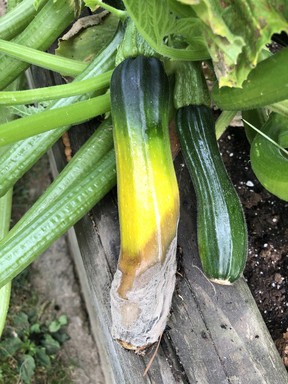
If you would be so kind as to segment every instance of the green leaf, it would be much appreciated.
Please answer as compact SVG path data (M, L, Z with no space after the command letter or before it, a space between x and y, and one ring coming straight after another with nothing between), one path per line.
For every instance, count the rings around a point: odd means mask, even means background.
M202 60L210 58L202 36L202 32L201 21L195 17L179 18L173 11L169 4L170 0L147 0L143 2L132 0L123 0L129 15L135 24L139 32L151 47L160 54L176 60ZM179 48L179 42L181 42L181 46Z
M41 327L39 323L34 323L36 324L31 325L30 330L31 333L37 333L37 334L41 332Z
M61 327L62 326L60 322L57 320L52 321L49 325L48 330L49 328L49 332L54 333L58 331Z
M18 333L19 333L29 328L30 324L29 323L28 315L27 314L23 312L20 312L16 314L13 319L13 324L15 328L16 328Z
M47 334L46 334L44 339L42 342L43 347L45 347L47 355L55 355L60 349L60 343L54 339L51 335Z
M32 378L34 374L35 366L36 368L35 362L33 357L29 355L24 355L21 360L20 371L20 377L23 382L29 384L27 383L31 383Z
M68 320L66 315L61 315L58 320L61 325L61 326L66 325L68 324Z
M23 343L19 337L18 336L14 337L12 336L13 337L9 337L0 342L0 357L4 357L3 358L13 355L22 348Z
M48 327L49 331L49 332L53 333L59 331L60 328L64 325L68 324L67 316L63 315L58 318L60 319L54 320L50 323Z
M57 332L53 333L53 338L59 342L61 346L65 341L66 341L70 339L69 335L61 330L60 330Z
M203 0L197 4L191 5L198 16L202 21L203 32L206 40L209 52L214 64L215 72L219 82L219 86L240 87L250 72L257 64L260 59L260 54L265 45L270 42L271 36L282 31L288 31L288 24L283 15L283 10L285 7L285 0L273 0L246 0L236 1L228 0L224 2L221 0ZM197 3L193 1L189 3Z
M35 358L39 364L46 367L50 367L51 365L51 360L49 356L48 356L44 347L38 347L36 351Z

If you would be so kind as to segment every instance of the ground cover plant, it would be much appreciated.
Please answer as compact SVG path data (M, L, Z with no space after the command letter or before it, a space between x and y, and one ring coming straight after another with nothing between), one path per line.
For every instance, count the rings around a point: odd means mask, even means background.
M226 175L216 142L237 112L241 111L250 145L250 158L253 170L260 183L271 193L284 201L288 201L288 120L287 31L288 10L284 1L235 2L162 0L110 2L92 1L69 3L63 0L30 3L24 0L0 19L0 91L1 114L0 137L0 184L3 230L0 246L1 324L4 323L9 300L11 280L84 215L118 182L119 207L122 250L119 265L120 286L115 289L121 295L115 309L128 301L132 308L118 337L125 347L135 349L145 347L145 342L139 340L139 331L124 325L137 316L140 309L130 297L135 285L137 293L148 283L143 277L152 265L160 268L152 274L156 284L161 283L168 266L175 272L175 262L168 263L175 255L176 230L166 239L163 229L167 220L173 216L177 227L177 197L174 205L169 205L177 194L162 175L168 169L173 179L170 155L167 151L168 120L176 120L178 134L197 194L198 204L198 246L204 271L211 280L224 284L233 283L243 272L247 255L247 234L241 206ZM71 126L97 116L103 117L100 125L55 181L20 221L8 232L11 191L15 183ZM22 73L31 64L53 70L72 80L69 84L38 90L15 90L23 87ZM147 191L144 210L139 209L139 192L126 196L121 174L122 167L131 168L130 191L137 191L141 178L146 180ZM71 30L62 37L56 55L44 52L86 8L96 12L92 19L79 19ZM139 92L137 106L124 85L129 79ZM131 229L127 224L131 217L125 213L125 205L130 197L135 215ZM151 321L158 331L146 343L156 342L166 323ZM160 89L167 81L165 107L162 93L151 92L150 83ZM140 57L143 61L127 76L125 63L135 62ZM214 127L211 105L222 111ZM273 54L267 47L274 39L279 43ZM211 202L215 209L205 209L202 200ZM206 196L205 177L213 187ZM87 23L99 24L88 34ZM96 31L101 38L89 44ZM137 231L143 222L147 223L147 230ZM211 244L218 255L211 260ZM165 207L161 196L164 192L168 197ZM19 12L20 7L28 7L31 12ZM160 162L156 162L158 154L164 154ZM34 33L41 24L41 34ZM117 110L120 101L123 105L122 111ZM162 307L171 305L163 299ZM223 215L217 215L219 205ZM122 132L118 129L123 118ZM114 323L120 323L116 314ZM139 132L134 129L139 122ZM162 131L163 120L166 130ZM144 285L137 282L139 277Z

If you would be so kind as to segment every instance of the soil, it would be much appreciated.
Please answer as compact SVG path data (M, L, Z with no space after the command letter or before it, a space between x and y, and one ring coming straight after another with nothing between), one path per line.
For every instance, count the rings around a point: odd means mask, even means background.
M265 190L256 178L251 168L249 158L249 144L242 128L229 128L219 142L222 155L229 173L243 205L245 212L249 237L249 251L247 263L244 275L270 333L287 368L288 366L288 244L287 240L288 232L288 203L277 198Z

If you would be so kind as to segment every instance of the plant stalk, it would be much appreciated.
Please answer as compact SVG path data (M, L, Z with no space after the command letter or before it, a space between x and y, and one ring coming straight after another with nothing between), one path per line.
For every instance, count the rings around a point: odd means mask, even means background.
M91 99L82 101L56 109L47 110L37 114L25 117L0 125L0 145L4 146L50 130L58 128L60 124L62 125L69 126L84 122L92 118L110 111L110 97L108 93Z
M0 240L7 234L9 229L10 223L11 212L12 202L12 188L0 199ZM0 339L2 334L5 323L10 301L11 283L9 280L0 290Z
M103 198L116 183L116 176L114 151L112 150L104 156L94 169L79 182L72 185L67 194L63 195L46 209L43 213L38 215L31 223L17 231L17 236L3 240L0 244L0 260L1 264L0 277L0 288L10 281L49 247L55 241L71 227L91 209L99 200Z
M49 100L64 98L77 95L80 95L94 91L99 91L104 89L108 87L110 82L112 71L109 71L104 73L90 79L83 80L79 82L74 82L67 84L34 89L18 91L6 91L0 92L0 105L11 105L30 104L36 102L41 102Z
M27 47L24 45L0 39L0 52L4 53L11 57L29 64L33 64L56 72L60 72L62 75L69 76L74 76L80 74L87 66L87 64L81 61L71 59L40 51L37 49Z
M15 38L14 42L43 51L49 48L52 44L74 19L74 7L72 6L72 2L65 0L49 0L35 17L29 24L24 31ZM29 67L29 64L17 60L0 54L0 89L4 89L25 70Z
M0 38L6 40L10 40L23 30L31 21L35 16L43 7L47 2L49 0L39 0L36 9L35 4L35 0L23 0L14 8L8 11L5 15L0 18Z
M30 138L17 143L11 146L10 148L4 155L0 156L0 196L6 193L25 172L32 167L32 166L61 136L69 127L63 127ZM116 50L123 37L123 30L119 28L112 41L93 61L83 72L83 73L75 78L74 82L79 82L79 81L94 77L111 69L114 67L115 63ZM92 94L86 94L84 95L79 95L57 101L50 106L51 109L71 104L77 101L89 98Z

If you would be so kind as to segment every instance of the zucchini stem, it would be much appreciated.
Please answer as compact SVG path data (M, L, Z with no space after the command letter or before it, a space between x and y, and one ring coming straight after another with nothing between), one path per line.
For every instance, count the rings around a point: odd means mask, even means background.
M49 48L52 44L74 19L74 7L72 2L65 0L48 0L48 1L36 16L28 25L22 33L15 38L14 42L20 44L43 51ZM0 89L4 89L25 70L30 66L28 64L2 54L0 56Z
M0 240L7 234L9 229L10 223L11 212L12 202L12 187L0 200ZM8 310L9 306L11 289L11 281L8 281L0 290L0 337L1 337L5 323Z
M9 188L14 185L17 180L45 153L61 136L69 128L68 126L49 131L22 141L12 145L7 152L0 157L0 196L6 193ZM79 82L86 79L94 77L113 68L115 63L116 50L123 37L123 29L119 28L110 44L106 47L80 75L75 78L74 82ZM90 93L79 96L79 95L64 99L60 99L48 107L52 109L71 104L71 103L91 97Z
M84 94L89 92L102 90L109 86L110 80L112 74L112 70L102 74L101 74L93 78L71 83L48 87L42 88L18 91L6 91L0 92L0 105L11 105L28 104L36 102L41 102L54 99L66 98L66 97Z
M35 135L57 128L61 125L65 126L80 123L99 115L106 113L110 110L110 96L107 94L83 101L63 107L46 111L19 119L0 125L0 146L4 146L29 137Z
M31 222L27 225L20 226L17 232L17 236L9 237L0 243L0 258L1 262L0 279L0 287L5 285L33 261L89 211L97 202L105 196L116 183L116 176L114 151L110 150L85 177L78 182L80 183L75 183L69 188L69 192L60 196L57 200L53 202Z
M98 6L108 11L112 14L113 14L119 18L119 19L124 20L128 17L126 16L128 16L126 11L120 10L114 7L107 4L100 0L94 0L94 2L92 2L96 5L94 6Z
M103 157L113 148L112 125L111 117L102 122L94 133L76 153L54 181L33 205L25 215L25 216L21 218L9 232L5 239L17 235L17 232L29 224L39 215L46 211L48 207L56 201L60 197L68 193L72 185L77 184L83 179L90 174L92 169L96 167Z
M204 75L201 66L201 62L186 62L182 61L184 62L175 63L175 76L174 99L174 104L176 109L179 109L185 106L194 105L205 105L209 107L211 103L208 89Z
M52 54L40 51L36 49L30 48L23 45L8 41L2 40L0 38L0 52L2 52L21 61L23 61L27 63L36 65L40 67L55 71L67 76L73 76L77 75L83 71L87 66L87 64L81 61L70 59Z
M221 115L218 118L215 124L216 137L218 141L219 137L220 138L235 116L237 112L238 111L222 111Z
M37 1L37 9L35 6L35 0L23 0L14 8L8 11L5 15L0 17L0 38L5 40L9 40L16 36L20 32L24 29L35 16L43 7L48 0L41 0ZM8 5L10 9L10 0Z

